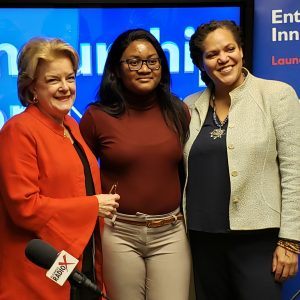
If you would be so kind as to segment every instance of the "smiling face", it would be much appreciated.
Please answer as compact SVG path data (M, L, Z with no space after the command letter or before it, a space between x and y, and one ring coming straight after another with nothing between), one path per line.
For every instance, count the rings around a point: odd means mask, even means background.
M159 83L161 79L161 67L157 70L153 70L149 69L145 62L143 63L140 69L136 71L130 71L127 62L122 62L120 65L119 75L122 82L126 89L132 93L138 95L149 95L155 90ZM151 43L145 40L135 40L126 48L122 55L121 60L122 61L135 58L143 60L153 58L159 58L157 52Z
M60 56L49 62L41 61L38 66L36 74L36 79L32 87L32 91L38 102L36 105L40 110L60 124L62 124L64 117L69 112L73 105L76 94L76 86L74 69L71 60L67 57Z
M208 34L203 43L203 63L202 67L204 70L214 83L216 89L221 88L231 91L243 82L244 78L242 71L243 52L236 42L232 33L227 29L219 28Z

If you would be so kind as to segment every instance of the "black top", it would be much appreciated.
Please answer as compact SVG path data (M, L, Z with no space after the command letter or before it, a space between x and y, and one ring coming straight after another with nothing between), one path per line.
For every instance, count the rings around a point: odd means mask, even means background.
M95 195L95 191L91 172L89 164L86 156L84 152L76 141L74 141L74 147L78 154L78 155L82 162L84 169L85 180L86 194L88 196ZM82 271L91 281L95 282L94 268L93 257L93 234L84 250L83 256L82 267ZM90 291L86 289L79 289L73 288L71 292L71 300L95 300L100 298L96 295Z
M213 121L213 108L209 106L208 112L202 128L194 142L191 148L188 161L188 182L186 191L187 203L187 226L189 230L204 231L204 232L219 233L229 232L229 213L230 185L229 172L226 147L226 134L219 138L214 139L209 135L213 130L218 128ZM223 127L227 131L227 122Z

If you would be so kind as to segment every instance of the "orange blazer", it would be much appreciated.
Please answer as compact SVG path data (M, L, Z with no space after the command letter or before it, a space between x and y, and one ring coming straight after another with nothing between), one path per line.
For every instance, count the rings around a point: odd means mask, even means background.
M63 128L41 112L35 106L31 105L22 113L13 117L4 125L0 132L0 273L3 277L0 281L0 300L7 299L12 300L25 299L31 300L36 299L70 299L70 286L68 282L62 287L53 282L45 276L46 271L30 262L25 256L24 251L27 244L31 239L39 238L48 242L59 251L64 250L81 260L78 267L80 270L82 253L93 232L95 232L96 250L96 274L98 282L98 286L102 287L102 278L101 267L102 261L98 214L98 202L96 196L86 196L84 172L82 163L74 147L68 138L64 137ZM78 125L72 117L66 115L64 123L83 149L89 162L96 192L100 194L100 177L98 163L81 136Z

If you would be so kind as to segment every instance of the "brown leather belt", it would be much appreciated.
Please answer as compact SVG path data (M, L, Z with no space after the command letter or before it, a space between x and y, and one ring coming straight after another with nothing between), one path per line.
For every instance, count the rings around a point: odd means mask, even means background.
M132 225L143 226L145 226L149 228L155 228L160 227L174 223L178 220L183 220L183 215L180 213L175 216L170 216L165 218L148 220L144 221L139 221L122 219L117 217L116 220L118 222L124 223Z

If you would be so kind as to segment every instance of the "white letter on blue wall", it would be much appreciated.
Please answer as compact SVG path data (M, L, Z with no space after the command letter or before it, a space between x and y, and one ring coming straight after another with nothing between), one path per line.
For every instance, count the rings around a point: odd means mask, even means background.
M6 43L2 43L1 45L0 43L0 52L3 51L7 53L8 69L8 74L11 76L17 76L18 72L17 67L17 57L18 51L16 47L10 44Z
M194 66L191 59L190 54L189 45L189 40L195 31L193 27L186 27L184 34L185 38L188 40L186 43L185 41L184 50L184 72L187 73L193 73L194 71Z
M88 43L81 43L80 45L80 49L81 65L78 72L78 75L81 74L85 76L91 76L92 74L92 69L91 64L92 66L91 51L91 45Z
M97 73L98 75L102 75L104 70L105 63L107 58L109 47L106 43L97 43L96 46L96 57Z

